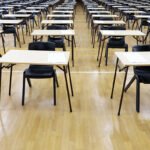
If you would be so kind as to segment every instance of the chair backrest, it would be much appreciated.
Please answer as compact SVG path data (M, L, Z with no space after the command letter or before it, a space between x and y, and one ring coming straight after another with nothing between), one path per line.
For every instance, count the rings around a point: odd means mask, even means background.
M135 45L137 46L133 46L132 49L133 52L150 52L150 45ZM144 71L150 71L150 66L144 66L146 67L142 66L137 66L139 67L134 67L134 71L137 75L137 73L140 74L141 72L141 76Z
M28 49L31 50L41 50L50 51L54 51L55 49L55 43L51 42L31 42L33 43L29 43Z
M137 46L133 46L132 49L133 52L139 52L150 51L150 45L135 45Z
M31 42L33 43L29 43L28 49L31 50L37 50L42 51L40 50L49 51L54 51L55 49L55 43L51 42ZM49 72L49 69L53 69L53 67L49 65L30 65L29 67L30 71L34 72L35 73L44 73Z
M51 25L46 27L48 28L46 29L51 30L66 30L68 28L66 26L62 25Z

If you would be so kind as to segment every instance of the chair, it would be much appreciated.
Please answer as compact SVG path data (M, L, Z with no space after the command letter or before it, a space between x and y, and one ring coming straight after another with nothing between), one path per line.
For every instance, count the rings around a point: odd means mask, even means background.
M130 81L126 86L124 91L126 92L130 86L131 86L135 79L136 81L136 111L139 112L140 112L140 83L149 84L150 84L150 66L137 66L139 67L134 67L133 69L134 71L134 75ZM150 45L136 45L138 46L134 46L132 49L133 52L149 52L150 50Z
M23 81L22 98L22 105L24 105L25 97L25 79L27 79L29 85L31 88L31 84L30 79L33 78L38 79L49 78L53 78L53 87L54 101L54 105L56 105L56 81L57 83L56 73L53 67L54 66L46 65L30 65L29 68L25 69L24 73L23 74ZM54 51L55 49L55 43L49 42L32 42L34 43L29 43L29 50L38 50L42 51L40 50L49 51Z
M150 84L150 66L137 66L139 67L134 67L134 76L136 80L136 108L137 112L140 112L140 83L149 84ZM150 45L137 45L139 46L134 46L132 49L133 52L142 52L144 51L147 52L145 51L149 52L150 50Z
M48 36L48 41L50 42L54 42L55 44L55 48L62 48L64 52L65 51L66 51L64 40L64 37L52 37ZM51 25L46 28L49 30L63 30L68 29L66 27L62 25L63 26L59 25Z
M105 57L106 57L105 64L106 66L108 62L108 49L111 48L124 48L126 52L127 50L128 52L128 46L125 42L125 37L120 36L122 37L116 36L118 37L110 37L106 46ZM108 30L125 30L125 27L121 26L110 26L109 25Z

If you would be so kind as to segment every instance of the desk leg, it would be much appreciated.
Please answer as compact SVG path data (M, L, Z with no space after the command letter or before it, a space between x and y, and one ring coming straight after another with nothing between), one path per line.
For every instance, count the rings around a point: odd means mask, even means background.
M2 43L4 52L4 55L6 53L5 48L5 44L3 43L5 43L3 35L1 34L2 39Z
M68 62L68 71L70 83L71 91L73 97L74 95L73 88L71 76L70 70L70 66Z
M119 107L118 112L118 117L120 114L121 108L124 94L124 92L126 81L128 71L128 67L126 68L125 69L125 74L123 83L122 90L121 94Z
M99 63L98 67L100 67L101 62L102 58L103 51L105 42L105 37L104 35L104 40L103 40L101 52L100 56Z
M98 26L94 28L93 31L93 49L95 46L95 37Z
M21 45L19 33L18 28L17 31L16 36L20 47L21 49Z
M12 75L13 65L11 65L10 68L10 74L9 87L9 97L11 94L11 89L12 79Z
M117 68L119 60L117 57L116 63L114 76L112 85L111 96L111 100L113 97L114 89L116 78L117 72Z
M72 112L72 108L71 103L69 90L67 78L67 74L66 76L67 72L65 65L64 68L63 66L65 80L67 93L68 97L69 106L70 110L70 112Z
M1 99L1 83L2 79L1 81L2 77L2 63L0 63L0 101Z
M71 39L72 45L72 64L74 67L74 36L72 36L72 41Z
M21 26L23 39L24 44L25 44L25 40L24 35L23 26Z
M100 34L99 44L98 49L97 62L99 57L101 45L102 39L102 35Z

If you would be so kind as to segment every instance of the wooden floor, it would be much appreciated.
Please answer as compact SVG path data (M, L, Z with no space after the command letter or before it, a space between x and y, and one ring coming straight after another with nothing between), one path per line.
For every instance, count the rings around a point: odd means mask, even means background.
M104 60L100 69L96 60L97 50L98 45L97 44L93 50L91 43L91 38L90 31L85 20L85 14L80 6L78 4L75 19L75 26L77 47L75 49L75 67L71 67L72 77L75 95L72 99L73 112L70 114L65 87L64 78L62 72L58 70L58 78L60 86L57 90L57 106L53 106L52 80L32 80L33 87L30 90L27 84L26 89L26 103L24 107L21 106L22 86L22 73L26 65L16 65L13 74L12 95L8 97L9 70L3 70L2 97L0 103L0 150L146 150L150 149L150 87L149 85L141 85L141 111L138 115L135 110L135 85L134 83L125 95L120 118L117 116L117 112L121 90L123 77L124 73L119 73L117 77L117 82L113 100L110 99L110 95L114 68L114 50L110 50L108 67L104 66ZM6 45L7 50L14 48L12 38L8 38ZM32 41L32 37L26 36L26 44L22 45L22 49L27 49L28 43ZM130 48L137 43L131 38L127 38L126 40ZM131 68L128 78L128 80L133 76ZM70 50L69 46L66 50ZM7 38L6 34L5 39Z

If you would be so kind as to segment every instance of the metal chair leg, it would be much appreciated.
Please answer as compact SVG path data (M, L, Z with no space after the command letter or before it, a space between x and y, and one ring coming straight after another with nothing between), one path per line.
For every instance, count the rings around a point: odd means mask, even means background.
M27 78L27 80L29 87L32 87L31 80L30 82L30 78Z
M10 74L9 87L9 97L11 95L11 91L12 79L12 74L13 66L11 64L10 70Z
M54 74L53 81L53 91L54 93L53 92L54 96L54 105L56 105L56 76Z
M137 78L136 83L136 110L139 114L140 110L140 83Z
M25 93L25 73L23 73L23 82L22 95L22 107L24 105Z

